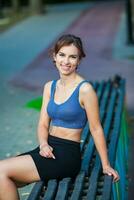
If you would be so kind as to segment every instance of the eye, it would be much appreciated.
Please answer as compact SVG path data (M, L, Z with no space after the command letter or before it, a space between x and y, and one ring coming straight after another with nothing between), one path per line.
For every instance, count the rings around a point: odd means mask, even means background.
M70 57L74 59L77 59L79 57L77 56L71 55Z
M66 55L63 53L59 53L59 57L60 56L62 57Z

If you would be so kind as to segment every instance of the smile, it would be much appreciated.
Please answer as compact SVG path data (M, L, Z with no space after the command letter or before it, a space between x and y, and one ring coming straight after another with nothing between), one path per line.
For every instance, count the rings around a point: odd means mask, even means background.
M70 66L65 65L61 65L61 68L64 70L69 70L70 68Z

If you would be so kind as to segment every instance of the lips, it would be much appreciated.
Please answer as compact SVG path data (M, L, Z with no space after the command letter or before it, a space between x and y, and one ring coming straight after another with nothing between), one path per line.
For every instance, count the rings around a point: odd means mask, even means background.
M62 65L61 64L61 68L66 71L68 71L70 68L70 66Z

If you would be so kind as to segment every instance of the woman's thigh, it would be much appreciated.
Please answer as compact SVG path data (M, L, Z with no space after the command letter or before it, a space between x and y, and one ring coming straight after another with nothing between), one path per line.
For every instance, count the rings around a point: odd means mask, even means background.
M29 155L23 155L21 156L15 157L7 159L0 161L0 173L1 173L6 176L7 176L17 183L31 183L37 181L41 180L40 179L37 169L33 160L31 156Z

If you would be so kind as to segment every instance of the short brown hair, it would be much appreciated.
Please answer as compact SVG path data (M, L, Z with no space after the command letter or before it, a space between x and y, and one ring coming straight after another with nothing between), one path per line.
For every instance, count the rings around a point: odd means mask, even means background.
M76 47L78 48L79 52L79 56L80 60L81 58L86 56L83 48L82 42L80 38L81 37L78 37L74 35L70 34L65 34L67 35L62 35L56 42L54 46L51 50L51 54L55 54L56 55L63 46L68 46L72 44Z

